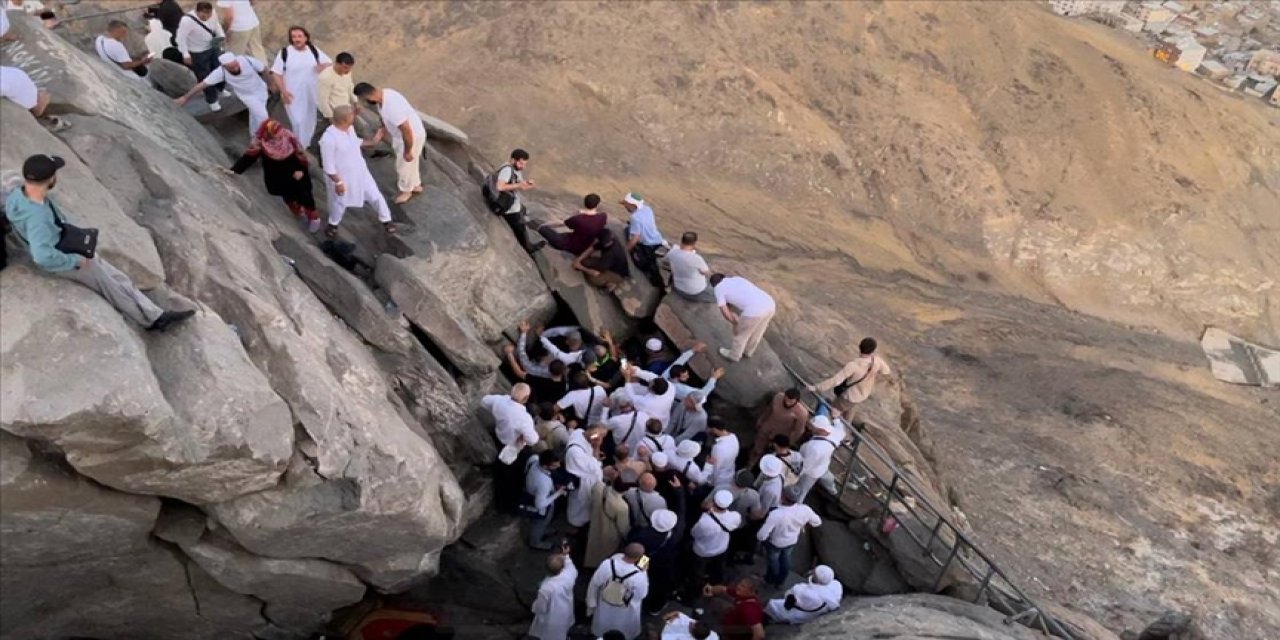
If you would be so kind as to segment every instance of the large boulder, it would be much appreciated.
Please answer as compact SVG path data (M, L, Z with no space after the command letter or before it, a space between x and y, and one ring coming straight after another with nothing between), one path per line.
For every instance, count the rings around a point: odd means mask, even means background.
M26 441L0 433L0 501L5 511L0 523L0 587L6 595L0 601L0 635L13 638L140 637L139 630L146 630L146 637L223 638L239 635L245 637L266 623L258 614L262 602L227 591L148 536L161 506L158 498L116 492L85 480L42 454L33 452Z
M765 337L754 356L732 363L725 361L718 353L718 348L731 346L732 329L715 304L689 301L678 296L666 296L658 307L654 318L657 325L678 345L687 345L697 341L705 342L709 347L707 351L690 361L695 373L705 378L718 366L726 367L726 374L716 386L716 395L728 403L742 407L755 407L763 404L776 392L796 385L781 361L770 346L770 335Z
M916 640L922 638L946 638L956 640L1034 640L1043 636L1023 626L1005 624L1003 615L989 608L941 596L915 594L846 599L838 611L826 615L798 630L806 640Z
M582 326L594 332L604 329L610 330L618 340L624 340L633 333L633 324L613 295L606 291L589 284L582 273L572 268L573 257L566 253L547 248L534 254L534 260L543 278L560 299L567 305Z
M0 317L5 329L0 340L5 383L0 390L0 427L8 432L54 444L77 470L109 486L133 492L171 496L195 502L216 502L275 485L290 454L293 434L289 410L249 362L228 328L214 314L195 318L184 331L150 338L148 344L102 297L77 284L18 266L7 269L0 283ZM59 344L61 356L50 355L49 347Z
M812 529L810 537L816 556L815 563L829 565L850 594L886 595L911 591L910 587L896 571L893 561L880 545L866 535L862 525L855 521L845 522L826 518L823 526Z

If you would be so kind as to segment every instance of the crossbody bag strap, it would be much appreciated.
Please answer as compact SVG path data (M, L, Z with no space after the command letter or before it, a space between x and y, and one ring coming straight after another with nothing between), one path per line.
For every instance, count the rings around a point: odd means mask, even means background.
M713 512L709 511L707 513L716 524L726 533L732 534L732 531L725 526L714 514Z
M200 20L196 16L189 14L184 14L184 18L189 18L193 21L210 35L211 37L216 38L218 37L215 32L210 29Z
M633 432L637 422L638 418L638 412L633 411L633 416L629 427L622 439L623 443L615 443L615 445L624 443L628 441L630 436Z
M857 380L851 383L849 381L852 377L846 379L842 386L848 388L852 388L866 379L875 368L875 357L873 356L870 364L866 372Z

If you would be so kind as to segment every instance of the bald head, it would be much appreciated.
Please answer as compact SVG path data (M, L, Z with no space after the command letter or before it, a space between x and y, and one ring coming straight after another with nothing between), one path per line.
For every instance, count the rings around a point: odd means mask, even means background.
M527 402L531 393L531 387L527 384L522 382L514 385L511 390L510 395L514 400L522 404ZM335 110L335 118L336 116L336 108Z
M344 127L348 126L354 122L354 109L349 105L341 105L333 108L333 114L331 121L340 127Z
M643 545L639 543L631 543L626 546L623 551L624 558L629 562L634 563L639 561L645 554L645 549Z
M548 557L547 564L548 574L553 576L558 575L562 572L565 566L565 560L566 556L559 554L553 554Z
M638 484L640 489L647 492L651 492L655 490L657 485L657 478L651 473L646 472L639 477Z

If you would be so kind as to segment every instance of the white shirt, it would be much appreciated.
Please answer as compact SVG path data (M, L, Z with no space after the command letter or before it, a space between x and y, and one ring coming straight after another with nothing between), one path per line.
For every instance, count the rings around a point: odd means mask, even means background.
M707 288L707 276L702 272L709 271L709 267L701 255L694 250L686 250L677 246L668 252L667 257L671 267L674 287L685 294L695 295L701 293Z
M704 467L699 467L693 459L683 457L677 454L671 454L668 458L668 468L680 472L685 478L689 482L701 485L707 484L714 468L711 464Z
M784 484L789 485L795 483L799 478L802 472L805 467L803 454L797 451L793 450L786 455L775 455L783 464L783 477L785 480Z
M555 489L553 480L548 472L539 463L536 455L529 459L525 480L525 491L533 497L534 507L540 515L545 515L548 508L552 506L558 497Z
M742 523L742 516L733 511L718 512L713 510L703 513L691 531L693 542L692 548L695 554L703 558L712 558L726 552L730 543L730 533L740 527Z
M288 49L288 58L286 62L279 52L272 65L271 70L274 74L282 76L284 82L291 92L298 88L309 86L315 87L318 80L319 72L314 68L320 64L331 64L332 62L328 55L318 48L319 58L312 54L311 47L304 45L300 51L289 44Z
M118 66L122 64L129 63L133 61L124 44L119 41L100 34L95 40L95 50L100 58L126 76L135 79L142 78L131 70Z
M689 630L695 620L684 613L678 613L678 615L666 623L662 630L660 640L694 640ZM718 634L710 630L706 640L719 640Z
M799 535L805 526L821 526L822 520L809 506L802 504L779 507L771 512L766 518L757 536L758 540L766 542L776 548L783 548L792 546L798 543Z
M38 90L35 84L25 72L18 67L0 66L0 98L6 98L14 102L23 108L28 110L35 107L38 102Z
M518 171L509 165L501 167L496 178L496 184L500 185L512 182L517 184L524 181L523 171ZM519 211L523 207L522 200L521 191L517 190L508 192L516 195L511 207L504 213L514 213Z
M216 7L230 8L234 11L229 30L233 32L239 32L248 31L259 26L260 22L252 5L249 0L220 0L216 3Z
M225 82L230 88L243 102L256 101L266 101L268 97L268 87L260 75L265 69L265 63L249 56L237 56L236 60L240 63L240 74L234 74L228 71L224 66L220 66L208 74L203 81L210 86Z
M577 364L582 361L583 350L571 351L566 352L562 350L551 341L550 338L561 337L580 330L579 327L558 327L545 329L540 336L540 342L543 346L553 357L567 365ZM417 122L421 123L420 118ZM422 138L415 138L419 140Z
M724 278L714 289L717 305L722 306L731 305L739 309L739 315L743 317L760 317L772 314L776 308L773 298L767 293L743 277L735 277Z
M715 461L711 477L711 483L718 488L732 485L736 467L735 467L740 445L737 436L731 433L715 439L709 455L709 460L714 459Z
M560 409L567 409L572 406L576 415L581 418L585 416L586 423L583 427L602 423L605 406L604 402L608 394L604 388L599 386L592 386L586 389L577 389L569 392L556 403Z
M635 445L639 443L646 433L646 423L650 419L649 415L639 410L632 411L609 418L606 423L613 436L615 445L626 445L631 452L635 453Z
M194 11L186 14L181 18L176 36L176 40L179 51L185 56L190 54L208 51L212 46L213 37L225 37L225 33L219 21L212 15L208 21L200 21ZM202 24L210 31L200 26Z
M408 122L412 131L415 146L420 146L426 139L425 127L418 113L401 93L391 89L382 90L382 103L378 111L391 138L395 143L403 145L403 135L399 128L401 124Z
M532 419L525 406L516 401L508 395L498 394L484 396L481 400L480 405L490 411L495 419L495 434L497 438L504 446L513 444L522 436L526 445L531 445L538 442L539 438Z
M805 477L820 478L827 473L834 452L839 445L843 432L834 431L826 437L814 437L801 446L800 453L803 459L803 467L800 474Z
M671 411L675 401L675 385L668 381L668 388L665 394L658 395L642 385L634 383L627 383L624 387L637 410L641 410L660 421L663 425L664 431L670 419ZM651 382L659 377L655 374L638 369L633 375Z
M664 452L669 456L674 453L676 447L676 443L672 436L664 434L652 435L646 433L640 440L638 446L647 448L650 454L658 452Z

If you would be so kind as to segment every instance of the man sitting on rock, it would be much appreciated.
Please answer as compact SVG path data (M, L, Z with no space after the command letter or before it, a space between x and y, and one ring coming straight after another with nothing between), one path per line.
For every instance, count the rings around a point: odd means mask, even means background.
M696 244L698 240L698 234L694 232L686 232L682 236L679 246L669 251L666 257L671 267L673 288L677 294L688 300L698 302L715 302L714 293L708 284L707 277L712 273L704 259L696 252Z
M572 264L574 269L583 272L588 283L611 292L617 289L630 275L630 268L625 251L610 230L602 228L594 245L579 255Z
M811 571L806 581L795 584L786 593L784 598L770 600L766 605L765 614L773 622L789 624L801 624L812 621L825 614L838 610L843 593L843 588L840 582L835 579L834 571L827 565L819 565Z
M42 270L79 283L95 291L136 324L153 331L163 331L190 318L196 313L192 310L164 311L139 291L128 276L117 269L99 255L92 257L63 251L59 246L63 238L64 218L49 193L57 184L57 171L66 165L61 157L40 154L27 157L22 168L24 184L10 193L5 204L5 213L14 231L27 245L34 263Z
M578 256L591 247L607 224L608 218L607 214L597 210L601 200L599 195L592 193L584 197L583 208L575 215L565 220L564 225L571 231L567 232L559 232L550 228L550 224L545 224L537 229L551 247Z

